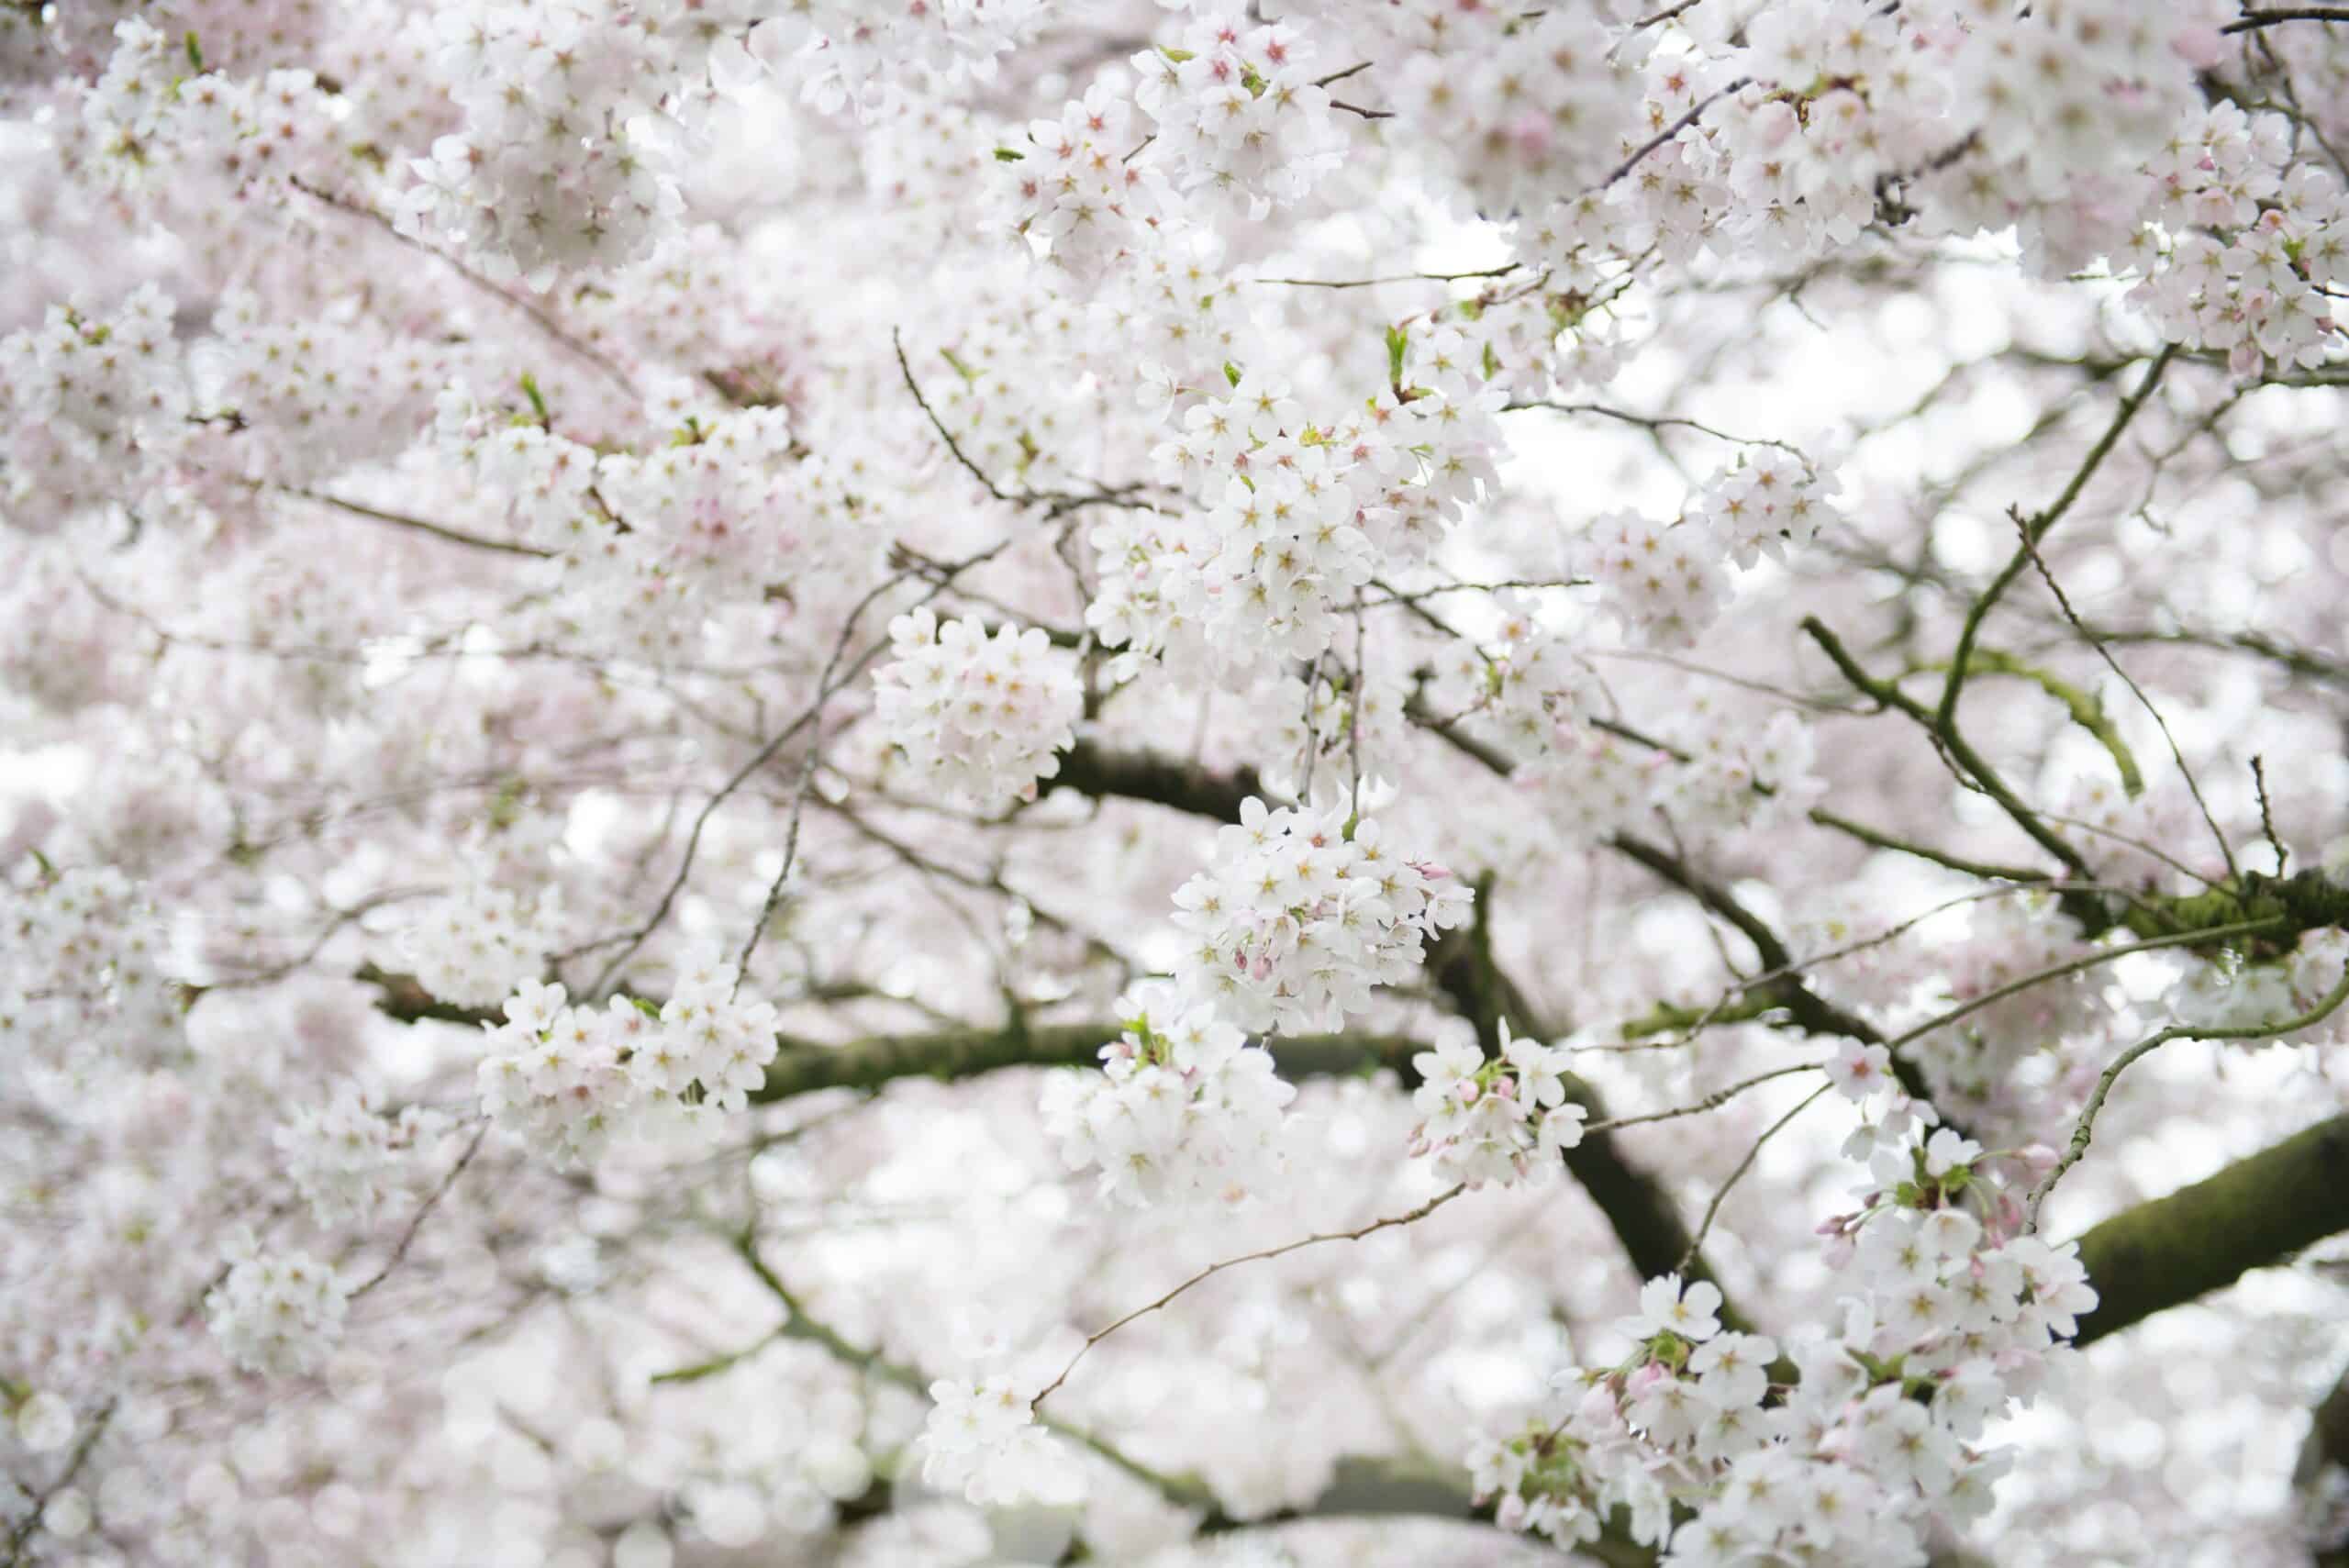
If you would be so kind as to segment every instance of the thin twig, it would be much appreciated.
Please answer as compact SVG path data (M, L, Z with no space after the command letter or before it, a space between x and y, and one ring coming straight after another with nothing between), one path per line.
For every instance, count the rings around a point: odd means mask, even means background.
M381 1284L402 1262L426 1220L465 1171L483 1144L490 1124L484 1117L463 1151L436 1187L418 1207L387 1259L373 1275L350 1292L350 1300L365 1295Z
M2121 666L2106 644L2092 633L2076 612L2041 552L2035 537L2017 508L2009 509L2021 532L2022 548L2072 628L2093 647L2109 669L2123 683L2155 722L2170 750L2175 763L2219 848L2230 878L2239 874L2230 846L2165 716L2140 684Z
M1582 1129L1585 1135L1627 1127L1679 1118L1714 1110L1754 1086L1793 1074L1825 1071L1820 1063L1798 1063L1767 1071L1720 1089L1688 1105L1661 1111L1612 1118L1606 1121L1586 1124Z
M1598 185L1581 194L1590 195L1611 186L1625 177L1652 152L1675 138L1683 130L1695 124L1708 107L1721 98L1740 90L1750 83L1751 78L1740 77L1698 102L1681 117L1635 149Z
M2053 1169L2030 1195L2026 1230L2035 1231L2042 1204L2063 1176L2084 1157L2090 1144L2094 1122L2118 1077L2132 1064L2164 1045L2180 1040L2250 1040L2293 1033L2321 1022L2349 999L2349 968L2345 968L2342 979L2330 993L2308 1011L2291 1018L2243 1027L2182 1026L2167 1028L2124 1051L2103 1072L2084 1105L2066 1147Z
M1810 1106L1835 1086L1831 1082L1821 1085L1795 1105L1762 1133L1709 1202L1677 1271L1685 1273L1695 1261L1724 1200L1752 1167L1765 1144Z
M2331 6L2305 6L2247 9L2241 17L2221 27L2219 30L2223 34L2238 34L2292 21L2309 21L2335 24L2349 24L2349 7Z
M274 487L279 494L305 500L369 520L417 532L473 549L543 559L556 559L561 552L518 542L473 534L424 519L301 487L282 485Z
M1465 1183L1451 1187L1408 1212L1381 1218L1353 1230L1313 1234L1281 1245L1220 1261L1197 1273L1154 1300L1122 1316L1087 1337L1069 1362L1029 1403L1033 1411L1062 1385L1094 1346L1134 1320L1162 1309L1197 1284L1227 1270L1249 1262L1271 1260L1308 1247L1334 1241L1361 1240L1382 1229L1406 1226L1423 1218L1469 1190Z

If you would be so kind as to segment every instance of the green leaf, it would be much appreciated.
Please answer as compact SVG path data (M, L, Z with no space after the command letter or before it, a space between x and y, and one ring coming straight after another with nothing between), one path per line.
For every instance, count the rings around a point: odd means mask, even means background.
M1009 163L1024 161L1025 154L1012 149L1004 147L998 147L993 150L993 157L998 161Z
M1242 372L1235 362L1226 361L1223 368L1228 383L1235 388L1242 378Z
M519 378L520 388L531 405L540 423L543 426L551 423L548 406L532 374L525 371Z
M1399 384L1403 372L1408 341L1408 330L1399 325L1386 328L1385 336L1391 381Z
M206 69L196 32L191 28L184 35L184 42L186 56L193 69L201 75Z

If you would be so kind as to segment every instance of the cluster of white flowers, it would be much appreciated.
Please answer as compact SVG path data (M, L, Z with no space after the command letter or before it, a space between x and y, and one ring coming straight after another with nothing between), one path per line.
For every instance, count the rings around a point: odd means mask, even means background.
M0 881L0 929L8 932L8 963L0 969L0 1084L50 1103L59 1113L82 1104L90 1084L165 1058L180 1046L182 1006L164 963L164 930L142 890L117 869L40 870L16 885Z
M545 973L549 954L558 943L559 917L552 893L526 896L513 889L481 881L435 904L399 934L402 956L425 991L438 999L468 1007L492 1007Z
M1251 26L1236 9L1196 16L1178 47L1156 49L1136 55L1131 62L1140 78L1134 102L1152 122L1152 156L1167 167L1174 183L1185 191L1208 187L1245 202L1251 219L1262 219L1275 205L1292 205L1342 161L1343 138L1332 123L1330 96L1308 68L1317 57L1306 35L1290 22Z
M216 337L191 352L189 371L198 415L233 426L237 453L251 477L265 477L297 485L349 463L390 458L406 448L431 420L435 398L448 379L446 359L413 339L395 340L363 322L272 320L257 293L239 288L223 295L211 324Z
M1566 840L1583 842L1653 825L1660 817L1686 834L1709 836L1799 818L1825 786L1815 773L1816 742L1809 725L1793 710L1780 710L1756 731L1749 715L1732 715L1703 700L1664 717L1660 735L1635 739L1620 726L1606 727L1573 711L1569 695L1553 690L1547 708L1500 711L1515 750L1531 758L1512 773L1512 786L1538 801L1544 817Z
M464 115L463 130L438 139L429 157L410 161L416 182L403 193L396 216L405 232L454 242L476 255L491 275L544 288L561 272L612 270L650 250L661 223L681 214L679 100L700 90L715 46L749 29L748 6L694 0L651 0L619 8L573 0L529 6L445 6L435 14L438 71ZM755 69L738 41L731 50L745 69Z
M459 383L441 393L434 417L434 439L441 453L506 506L505 527L528 542L560 555L558 589L516 617L516 629L575 645L586 635L618 656L665 664L695 654L718 611L764 606L780 580L798 614L821 616L840 595L842 573L859 568L878 550L858 522L841 474L796 445L785 410L757 406L685 419L670 443L649 453L602 452L551 428L540 408L500 406ZM760 573L741 570L746 552L766 563Z
M1580 1144L1588 1110L1567 1098L1565 1077L1568 1051L1513 1036L1505 1019L1500 1026L1500 1056L1488 1060L1466 1020L1448 1019L1439 1026L1434 1049L1412 1058L1421 1081L1412 1100L1422 1119L1411 1135L1410 1153L1431 1160L1439 1181L1478 1186L1551 1175L1560 1167L1557 1155Z
M1199 495L1199 510L1173 516L1136 510L1101 523L1091 533L1102 582L1086 615L1106 645L1130 650L1121 673L1157 654L1179 672L1228 673L1283 659L1313 661L1335 641L1353 600L1386 559L1414 561L1496 483L1495 457L1504 444L1495 418L1502 395L1483 387L1475 350L1463 334L1445 330L1408 343L1396 339L1393 378L1404 397L1386 396L1327 425L1312 422L1285 378L1230 368L1221 395L1196 396L1181 412L1178 429L1152 454L1165 483Z
M321 1227L362 1222L371 1218L410 1164L435 1145L449 1128L446 1116L419 1106L404 1106L396 1116L384 1113L363 1086L346 1081L327 1100L297 1109L272 1136L286 1173Z
M1787 1351L1795 1379L1776 1385L1779 1346L1766 1338L1722 1330L1719 1290L1668 1275L1642 1289L1640 1312L1618 1325L1631 1351L1613 1367L1568 1369L1554 1381L1558 1407L1510 1437L1479 1443L1470 1461L1480 1494L1498 1497L1501 1522L1570 1544L1595 1539L1611 1509L1625 1508L1631 1536L1679 1568L1720 1568L1742 1562L1923 1564L1922 1539L1934 1522L1979 1518L2011 1456L1984 1441L1988 1423L2039 1390L2095 1296L2075 1254L2019 1232L2020 1211L1976 1146L1943 1129L1929 1141L1878 1151L1865 1209L1831 1222L1842 1267L1853 1277L1840 1333L1797 1339Z
M1169 983L1155 980L1137 986L1118 1004L1124 1029L1119 1040L1102 1048L1102 1072L1058 1073L1047 1082L1043 1105L1046 1126L1071 1170L1098 1168L1100 1195L1133 1206L1201 1195L1234 1202L1250 1195L1281 1162L1280 1137L1295 1088L1276 1076L1272 1055Z
M1440 865L1393 856L1384 846L1378 822L1349 819L1348 807L1272 809L1252 797L1243 803L1241 824L1219 828L1212 864L1176 891L1174 924L1190 940L1177 974L1186 995L1209 1001L1226 1017L1247 1030L1341 1029L1346 1014L1368 1006L1372 987L1407 980L1421 961L1426 939L1464 917L1473 892Z
M205 1307L210 1329L231 1362L242 1369L275 1377L312 1372L341 1338L351 1284L329 1267L304 1251L264 1253L249 1233L238 1237L226 1276L206 1297Z
M2270 363L2285 369L2315 367L2344 348L2331 302L2349 282L2349 206L2335 178L2305 163L2282 175L2292 151L2290 125L2281 114L2249 115L2231 102L2205 107L2199 128L2180 128L2145 167L2153 190L2143 223L2114 262L2132 266L2145 274L2132 294L2175 342L2225 351L2237 374L2253 375Z
M2099 975L2082 970L2018 984L2087 955L2077 924L2051 895L2032 895L1981 901L1966 910L1967 933L1960 941L1935 954L1937 972L1947 979L1942 995L1926 995L1921 1003L1938 1011L1954 1005L1979 1005L1964 1018L1922 1035L1905 1049L1922 1070L1936 1098L1968 1108L1997 1106L2015 1064L2032 1054L2077 1040L2099 1040L2113 1023Z
M40 325L0 337L0 411L6 418L6 437L0 443L0 517L17 527L46 529L116 491L127 473L139 474L182 436L188 409L184 364L173 339L173 302L150 284L131 291L104 313L51 305Z
M1492 29L1448 55L1422 50L1408 54L1386 101L1411 125L1414 140L1448 161L1464 194L1483 212L1522 211L1598 183L1616 156L1615 133L1639 119L1638 39L1621 38L1587 7L1556 7L1499 29L1497 7L1456 7L1460 31L1482 25Z
M143 18L123 20L114 28L117 44L103 75L88 90L82 102L82 123L95 144L98 167L111 183L135 190L158 188L188 161L203 158L239 181L268 175L289 177L300 172L305 157L330 148L335 116L314 73L306 70L275 69L258 78L240 78L205 69L195 33L165 32Z
M1585 539L1580 573L1600 587L1604 604L1631 635L1654 647L1671 648L1691 646L1718 617L1732 595L1726 541L1707 518L1694 514L1672 522L1622 509L1592 519Z
M994 79L1000 56L1018 46L1046 11L1046 0L928 0L906 6L874 6L866 0L796 0L788 6L757 6L754 10L770 14L753 35L752 52L771 64L783 80L798 83L802 99L826 114L848 107L869 117L894 106L907 78L938 89ZM688 0L689 8L707 0Z
M1072 745L1085 702L1075 653L1052 646L1044 630L1002 626L991 639L975 617L940 621L926 606L892 620L890 629L895 658L875 673L876 711L891 740L903 751L917 786L985 810L1036 796L1037 781L1058 773L1057 752Z
M1037 1423L1031 1403L1017 1394L1010 1377L999 1375L976 1382L934 1381L929 1388L932 1404L921 1439L924 1482L961 1492L970 1502L982 1506L1023 1502L1071 1504L1082 1496L1081 1476L1063 1445Z
M1081 99L1067 102L1058 121L1037 119L1028 128L1028 149L1002 149L1003 161L1013 165L1007 228L1042 250L1052 265L1081 284L1096 284L1142 243L1152 221L1174 206L1167 177L1155 160L1130 157L1145 134L1136 128L1131 97L1108 83L1100 83Z
M2208 960L2196 959L2165 995L2164 1009L2181 1025L2223 1029L2253 1029L2310 1014L2341 984L2349 957L2349 936L2332 928L2305 933L2291 951L2271 962L2251 962L2226 952ZM2339 1041L2349 1025L2346 1008L2299 1030L2259 1037L2253 1047Z
M1688 511L1727 542L1731 560L1740 568L1752 568L1764 557L1784 563L1789 550L1809 544L1836 515L1831 499L1839 488L1832 471L1784 446L1759 446L1750 449L1736 464L1716 475Z
M498 1123L564 1163L588 1162L624 1133L709 1129L712 1116L742 1109L778 1051L773 1006L738 993L736 969L706 951L682 965L672 996L657 1009L642 1000L615 996L603 1012L567 1006L562 985L526 984L505 1003L506 1023L488 1031L489 1051L476 1071L483 1109Z
M63 1448L72 1440L78 1426L71 1403L52 1391L39 1390L19 1397L13 1392L0 1396L0 1400L15 1401L7 1413L17 1440L32 1453L48 1453Z

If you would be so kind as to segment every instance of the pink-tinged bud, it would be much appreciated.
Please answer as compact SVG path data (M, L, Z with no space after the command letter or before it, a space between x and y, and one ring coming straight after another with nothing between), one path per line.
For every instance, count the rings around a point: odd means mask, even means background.
M1521 1531L1526 1528L1527 1506L1521 1496L1512 1493L1503 1496L1496 1507L1496 1523L1502 1529L1513 1531Z
M2055 1150L2043 1143L2033 1143L2018 1151L2018 1156L2030 1171L2043 1176L2054 1168L2059 1157Z

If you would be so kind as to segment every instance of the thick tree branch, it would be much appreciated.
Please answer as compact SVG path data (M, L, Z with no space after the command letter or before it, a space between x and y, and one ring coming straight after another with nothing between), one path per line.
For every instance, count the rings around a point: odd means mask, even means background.
M2080 1238L2080 1257L2100 1298L2097 1309L2082 1318L2077 1343L2088 1344L2153 1315L2232 1284L2251 1269L2277 1262L2326 1237L2349 1229L2349 1115L2325 1121L2176 1193L2135 1206L2099 1224Z

